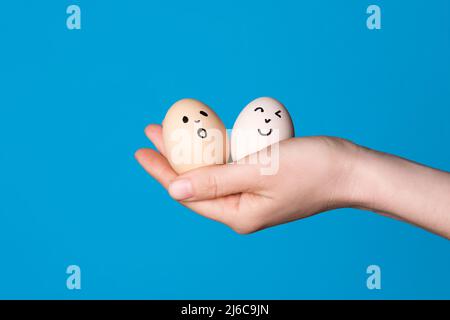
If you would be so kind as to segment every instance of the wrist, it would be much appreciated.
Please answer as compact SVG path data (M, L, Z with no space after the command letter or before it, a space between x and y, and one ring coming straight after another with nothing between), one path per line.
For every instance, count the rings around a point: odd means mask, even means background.
M349 142L349 147L345 151L343 169L344 174L340 188L342 191L341 197L342 207L348 207L374 211L381 210L379 207L380 199L380 188L387 188L380 183L382 172L381 168L377 168L379 165L379 158L382 157L382 154L367 148Z
M330 155L331 167L329 188L324 189L324 194L326 206L325 210L348 207L368 209L373 200L369 190L371 186L367 181L367 168L364 164L370 156L370 150L355 144L347 140L339 138L334 138L325 137L331 151Z
M351 182L348 187L348 202L350 207L367 210L396 218L402 218L397 215L399 211L396 195L402 188L402 179L399 175L402 167L408 164L405 160L386 153L379 152L362 146L357 146L358 151L355 154L353 169L350 178Z

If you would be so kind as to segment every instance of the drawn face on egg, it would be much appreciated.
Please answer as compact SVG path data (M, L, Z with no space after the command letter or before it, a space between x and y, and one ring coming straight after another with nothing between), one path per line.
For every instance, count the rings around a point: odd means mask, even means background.
M264 114L264 120L265 124L270 124L270 123L272 120L272 116L276 116L281 119L282 118L281 114L282 110L280 109L279 109L272 115L269 114L270 110ZM257 131L261 136L269 136L272 134L273 130L273 129L269 127L264 129L258 128ZM254 110L254 112L259 112L264 113L265 111L263 107L261 106L257 106ZM272 108L267 108L270 109L274 109ZM268 118L265 117L269 116L268 117Z
M167 112L162 124L164 145L166 150L165 154L172 167L178 173L182 173L200 167L213 164L221 164L225 163L228 157L227 138L226 130L224 125L216 113L204 103L194 99L182 99L173 104Z
M283 104L275 99L268 97L263 97L254 100L247 105L238 116L233 129L244 129L249 130L247 134L270 138L276 134L280 134L280 140L293 136L293 127L291 118L287 110L283 105Z
M292 121L289 113L282 103L275 99L268 97L262 97L254 100L244 107L235 122L231 137L231 152L233 160L238 160L248 155L259 151L268 146L289 138L294 137L294 130Z
M200 110L197 116L196 117L195 113L196 110L188 110L191 111L189 115L185 115L182 117L182 121L184 124L188 124L190 120L194 122L194 126L202 124L201 123L202 117L208 117L208 113L204 110ZM202 127L198 127L196 131L197 136L202 139L205 139L208 135L207 129L206 129Z

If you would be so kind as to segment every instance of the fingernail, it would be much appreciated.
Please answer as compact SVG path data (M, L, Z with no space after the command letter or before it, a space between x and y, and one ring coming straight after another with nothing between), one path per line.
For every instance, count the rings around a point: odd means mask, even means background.
M180 179L182 180L177 180L173 182L169 185L169 193L174 199L179 200L184 200L189 198L193 196L193 194L192 185L190 181L186 179Z

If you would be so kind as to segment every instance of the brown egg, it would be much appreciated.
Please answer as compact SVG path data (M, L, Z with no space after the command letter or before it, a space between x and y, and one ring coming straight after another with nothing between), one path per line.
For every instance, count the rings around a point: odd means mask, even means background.
M226 130L224 124L213 110L203 103L194 99L182 99L173 104L168 111L162 123L164 144L167 158L175 171L180 174L196 168L216 164L225 164L228 158L228 142Z

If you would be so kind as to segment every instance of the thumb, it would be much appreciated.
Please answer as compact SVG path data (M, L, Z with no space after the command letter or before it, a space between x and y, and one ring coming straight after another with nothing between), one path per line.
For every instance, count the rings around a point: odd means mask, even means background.
M214 165L196 169L181 175L171 182L168 188L169 193L174 200L185 201L193 201L213 199L254 189L259 182L261 176L258 166L232 163L223 165Z

